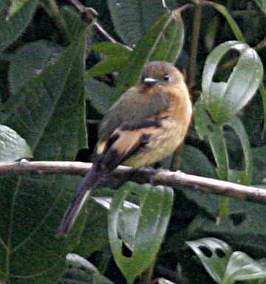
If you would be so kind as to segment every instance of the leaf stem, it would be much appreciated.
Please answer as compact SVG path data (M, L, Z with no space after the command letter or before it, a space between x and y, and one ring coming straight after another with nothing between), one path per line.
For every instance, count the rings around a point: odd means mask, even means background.
M198 47L199 41L201 23L202 15L202 6L200 1L194 1L195 7L193 19L192 37L191 44L190 57L189 64L188 81L188 85L190 89L194 87L196 83L197 62Z
M48 4L43 6L46 11L51 17L54 21L56 25L59 29L60 30L64 40L68 42L70 42L70 38L71 38L65 21L61 14L58 6L55 0L46 0L44 1Z

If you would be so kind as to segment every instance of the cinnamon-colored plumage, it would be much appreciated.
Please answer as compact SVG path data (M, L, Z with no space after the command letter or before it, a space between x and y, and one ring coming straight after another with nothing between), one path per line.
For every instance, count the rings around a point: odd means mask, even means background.
M58 234L65 234L69 232L88 197L92 189L96 187L103 177L107 175L120 164L131 166L135 168L146 166L161 160L173 153L178 146L182 143L186 134L190 123L192 112L192 108L188 90L184 80L183 76L172 64L164 62L152 62L145 65L144 70L140 84L131 88L123 94L120 98L110 109L103 119L99 131L99 140L96 147L96 154L93 168L86 175L78 189L75 198L66 212L58 229Z

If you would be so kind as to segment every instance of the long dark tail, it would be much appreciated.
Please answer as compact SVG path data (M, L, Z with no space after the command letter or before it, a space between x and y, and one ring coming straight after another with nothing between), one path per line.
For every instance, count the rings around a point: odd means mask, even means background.
M82 182L79 186L76 192L76 194L73 200L65 213L61 222L57 230L57 234L60 235L64 235L69 233L75 223L76 220L80 212L87 200L90 195L91 191L97 186L102 179L105 173L106 172L98 168L97 166L93 166L91 170L87 173Z

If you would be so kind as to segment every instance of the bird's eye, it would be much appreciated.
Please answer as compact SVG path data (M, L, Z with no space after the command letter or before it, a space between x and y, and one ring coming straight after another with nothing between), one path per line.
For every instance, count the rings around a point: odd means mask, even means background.
M164 75L163 80L165 81L169 81L170 80L170 76L168 75Z

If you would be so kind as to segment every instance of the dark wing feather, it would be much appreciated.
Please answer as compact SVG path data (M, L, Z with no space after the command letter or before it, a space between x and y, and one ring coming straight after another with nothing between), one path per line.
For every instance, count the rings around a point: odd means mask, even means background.
M118 128L121 127L122 124L133 129L139 127L143 122L147 118L158 115L161 112L168 109L170 104L169 97L164 94L154 92L153 94L149 94L140 92L138 88L134 87L123 94L117 102L113 105L105 116L100 126L99 133L99 143L108 139L111 134Z

